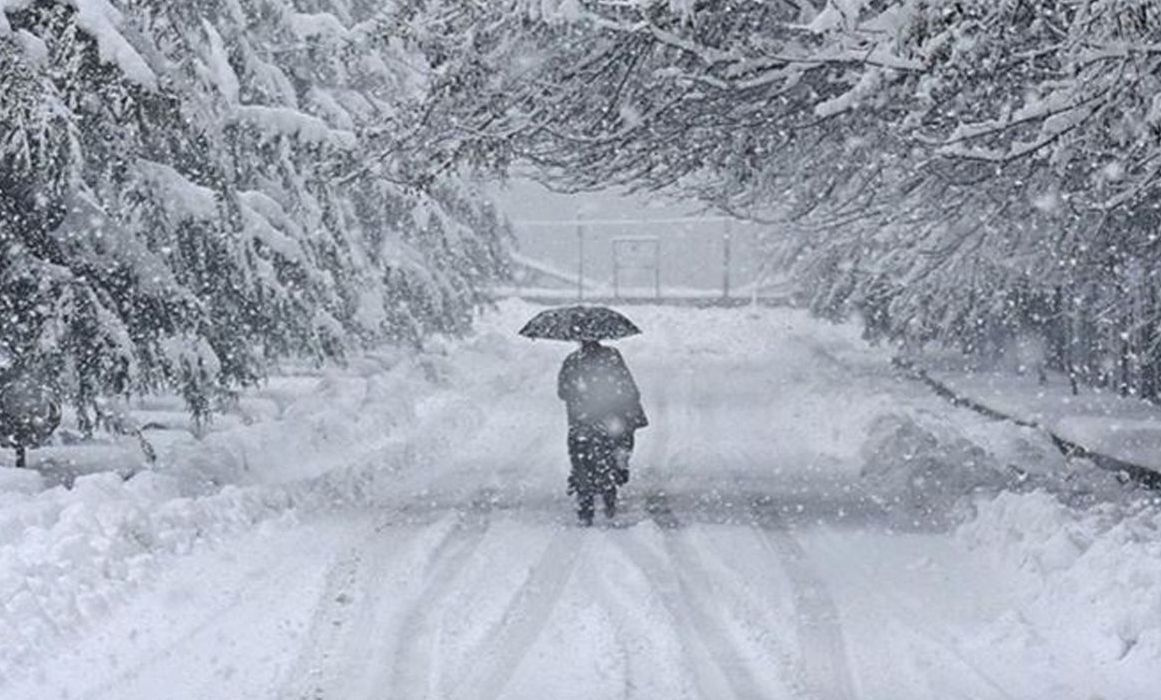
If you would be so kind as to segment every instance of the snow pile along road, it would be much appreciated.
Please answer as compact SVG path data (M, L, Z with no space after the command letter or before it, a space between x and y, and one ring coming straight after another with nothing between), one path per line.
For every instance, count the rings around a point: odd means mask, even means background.
M187 554L196 546L218 541L285 512L292 502L286 493L268 489L227 487L215 495L196 498L182 498L173 479L150 473L141 473L126 482L113 473L81 477L70 491L58 487L37 496L18 499L9 494L0 495L0 599L0 682L16 671L27 661L72 632L98 618L120 602L135 587L148 580L160 564L174 556Z
M78 477L70 490L60 486L44 490L42 481L32 472L6 474L0 481L0 685L30 660L41 656L118 605L176 556L226 541L263 523L282 528L293 526L297 514L363 505L389 491L379 480L413 463L422 453L428 460L448 449L446 434L431 428L432 424L470 426L472 407L444 400L438 408L441 358L438 352L394 363L364 359L315 377L271 381L273 387L256 392L278 392L283 408L277 417L250 425L234 424L199 441L188 437L166 445L155 471L139 472L125 481L117 464L107 465L111 471Z
M875 419L863 449L864 466L861 473L869 491L897 515L922 518L933 524L950 524L963 515L958 509L970 495L980 493L994 493L1013 481L995 455L965 437L962 431L946 420L937 422L934 417L902 413L890 413Z
M978 516L958 529L958 537L968 548L991 559L1001 570L1013 572L1011 583L1017 594L1012 607L986 628L979 641L996 649L998 654L1025 659L1036 667L1028 671L1033 675L1050 674L1055 669L1103 668L1110 686L1102 688L1102 697L1140 699L1156 696L1161 656L1161 509L1157 500L1144 498L1122 503L1106 503L1083 510L1070 508L1051 495L1041 491L1026 494L1006 493L978 503Z

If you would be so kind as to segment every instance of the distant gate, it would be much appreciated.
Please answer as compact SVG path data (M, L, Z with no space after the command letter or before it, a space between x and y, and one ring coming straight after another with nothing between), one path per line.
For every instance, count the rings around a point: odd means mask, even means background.
M659 299L661 295L660 270L660 239L656 236L626 236L612 239L613 259L613 298L621 299L623 276L624 272L641 271L652 274L652 282L654 297Z
M578 215L575 219L517 220L512 222L519 231L536 232L538 239L554 240L553 252L538 258L527 250L512 254L514 287L493 289L495 296L518 296L532 301L557 304L570 302L666 304L706 306L755 304L782 305L795 303L784 278L772 272L760 258L752 237L745 239L750 252L740 259L732 254L735 219L728 217L622 218L591 218ZM705 274L696 286L668 284L662 278L662 244L664 239L666 259L675 254L674 262L694 260L706 270L719 269L718 282L706 284ZM611 279L594 277L594 252L611 249ZM668 227L667 235L617 235L634 229L659 226ZM560 257L562 246L571 244L575 251L572 270ZM667 261L665 275L673 276L681 273Z

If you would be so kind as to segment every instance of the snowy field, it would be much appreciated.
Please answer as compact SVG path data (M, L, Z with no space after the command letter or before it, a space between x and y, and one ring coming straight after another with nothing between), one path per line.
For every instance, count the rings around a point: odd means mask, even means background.
M514 333L537 308L513 301L483 319L478 334L462 342L434 343L418 358L374 357L319 374L279 378L248 397L247 419L225 420L202 440L178 437L164 442L157 466L125 480L117 472L80 476L71 489L4 468L0 497L0 698L811 698L844 699L1011 698L1145 700L1161 693L1161 512L1156 501L1081 461L1065 462L1043 434L958 410L892 369L886 353L864 347L854 327L827 325L790 309L630 309L645 334L618 344L637 377L653 425L641 432L623 512L591 529L579 528L563 489L567 466L563 409L555 395L555 376L567 345L523 340Z

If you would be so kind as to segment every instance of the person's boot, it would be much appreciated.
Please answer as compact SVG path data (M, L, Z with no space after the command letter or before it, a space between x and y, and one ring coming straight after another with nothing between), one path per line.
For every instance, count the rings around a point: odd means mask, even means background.
M629 472L628 465L630 453L624 449L617 449L614 454L614 467L613 474L614 482L619 486L625 485L629 480Z
M605 516L610 519L614 517L616 513L616 509L617 493L615 489L608 489L603 494L603 503Z
M593 522L594 512L594 500L592 494L585 494L578 499L578 519L581 525L586 526L591 526Z

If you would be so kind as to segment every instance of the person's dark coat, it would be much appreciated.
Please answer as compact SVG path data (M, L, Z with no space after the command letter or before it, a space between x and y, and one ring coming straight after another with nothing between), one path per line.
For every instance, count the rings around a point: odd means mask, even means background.
M633 448L635 430L648 424L635 381L617 350L594 342L587 342L566 358L558 379L558 396L566 402L569 425L568 446L572 468L569 478L569 492L578 494L581 519L591 519L593 495L598 493L615 499L615 488L628 480L627 459Z
M640 402L639 390L620 353L614 348L592 342L585 344L566 358L558 377L558 396L566 403L569 424L573 427L600 428L615 437L648 425L648 421Z

